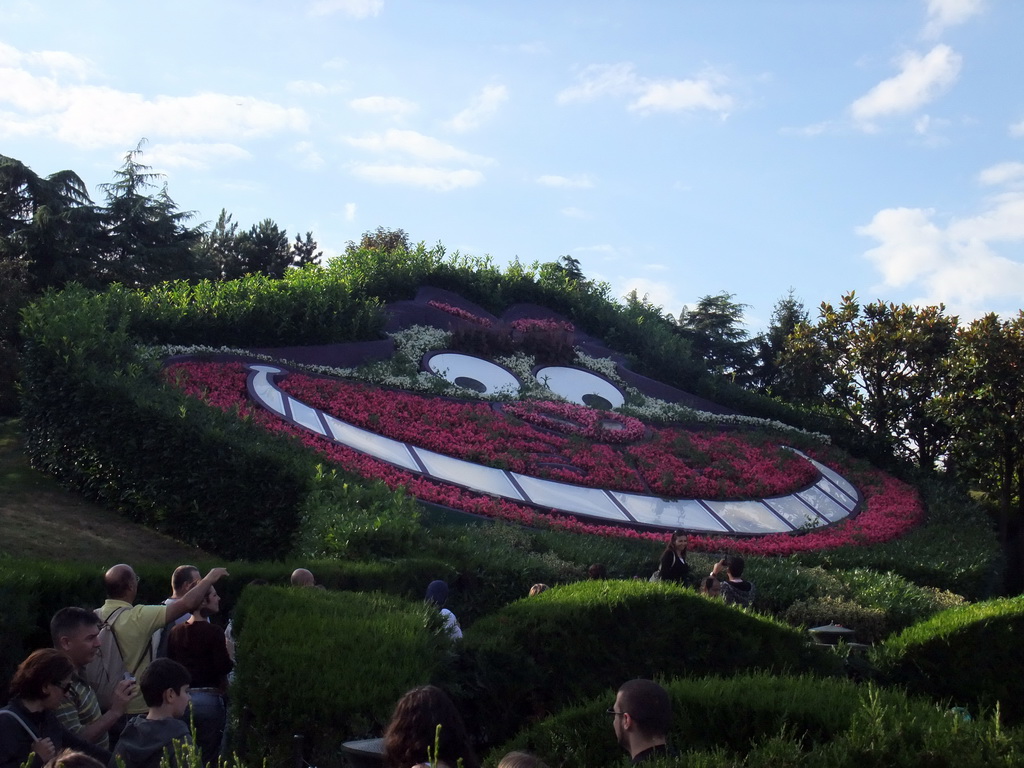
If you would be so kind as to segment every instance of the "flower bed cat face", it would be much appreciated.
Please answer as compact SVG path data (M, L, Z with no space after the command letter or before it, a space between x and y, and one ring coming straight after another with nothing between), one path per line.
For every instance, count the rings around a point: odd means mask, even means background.
M215 406L236 411L271 430L295 435L342 469L401 488L422 501L533 526L550 526L604 535L663 539L665 529L688 529L695 548L781 555L804 550L873 543L897 537L922 520L923 510L916 490L828 446L828 438L782 424L728 412L713 403L630 372L623 357L548 310L530 305L513 305L500 318L442 289L421 288L415 300L389 305L392 357L356 368L328 367L316 356L326 348L336 357L345 345L316 348L299 364L280 367L281 352L262 357L235 351L248 364L183 362L167 367L168 379ZM194 353L201 350L167 349L164 354Z
M362 384L293 373L280 379L281 402L299 403L329 418L421 451L423 456L439 455L516 476L557 482L557 486L632 498L654 495L699 498L707 519L717 522L707 509L726 508L744 498L789 494L806 487L819 475L815 465L760 435L664 427L646 428L640 421L562 403L528 402L503 405L460 401L378 388ZM661 538L663 534L603 523L599 515L551 514L538 510L537 505L459 485L412 462L405 466L376 458L332 440L330 426L317 431L253 405L246 384L252 373L240 363L179 363L167 368L168 379L211 404L226 409L236 408L268 429L295 434L342 468L406 489L420 500L530 525L546 525L606 535ZM836 451L820 450L812 453L847 474L863 493L863 509L857 517L798 536L779 533L740 539L696 535L691 541L696 548L774 554L881 541L900 535L919 521L923 512L914 490L868 466L843 467ZM721 526L715 532L730 533Z

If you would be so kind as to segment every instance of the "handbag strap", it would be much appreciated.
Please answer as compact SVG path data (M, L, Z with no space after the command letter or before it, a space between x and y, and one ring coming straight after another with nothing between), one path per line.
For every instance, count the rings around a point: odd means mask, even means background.
M5 714L14 718L30 736L33 741L37 741L39 738L26 722L16 713L7 708L0 708L0 714Z

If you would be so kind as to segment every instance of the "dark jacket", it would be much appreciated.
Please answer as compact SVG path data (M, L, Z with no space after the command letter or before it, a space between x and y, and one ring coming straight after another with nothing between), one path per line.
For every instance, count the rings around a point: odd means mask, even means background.
M105 763L110 756L107 751L85 741L63 729L52 711L29 712L18 698L12 698L4 709L16 714L32 731L35 737L29 734L18 720L8 714L0 713L0 768L18 768L28 757L32 749L33 741L47 737L51 739L55 749L59 753L64 747L81 751ZM33 768L39 768L43 764L37 755L32 762Z
M720 582L721 586L721 596L726 604L735 604L745 607L749 607L753 603L756 591L753 583L745 580L741 580L737 582L730 581L727 579Z
M176 765L173 755L172 740L190 744L192 741L188 725L182 721L172 718L150 720L144 715L138 715L129 721L117 743L109 763L112 768L116 768L116 758L120 757L124 762L125 768L157 768L166 747L172 766Z
M688 586L690 585L690 569L688 564L677 556L676 553L670 550L666 550L661 557L659 565L659 570L660 580L664 582L673 582Z

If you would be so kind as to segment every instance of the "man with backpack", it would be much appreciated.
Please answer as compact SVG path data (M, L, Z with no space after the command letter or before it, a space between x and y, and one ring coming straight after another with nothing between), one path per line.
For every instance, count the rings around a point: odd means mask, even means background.
M120 654L120 666L111 658L98 659L87 667L87 676L102 704L119 680L127 676L138 679L152 660L159 641L153 635L186 614L197 611L209 590L219 579L228 574L225 568L214 568L180 599L168 605L134 605L138 590L139 579L130 565L120 564L109 569L103 578L108 599L95 613L108 627L115 642L111 656ZM128 716L146 712L148 708L137 687L136 692L126 709Z

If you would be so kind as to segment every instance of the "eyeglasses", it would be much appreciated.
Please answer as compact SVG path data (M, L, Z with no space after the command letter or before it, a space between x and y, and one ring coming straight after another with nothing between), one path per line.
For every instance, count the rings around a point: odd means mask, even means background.
M610 715L615 716L626 714L625 712L620 712L613 709L615 708L610 708L606 710L606 714Z

